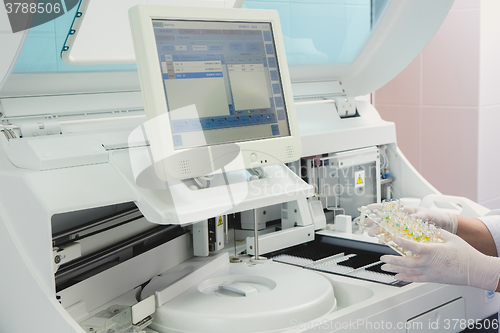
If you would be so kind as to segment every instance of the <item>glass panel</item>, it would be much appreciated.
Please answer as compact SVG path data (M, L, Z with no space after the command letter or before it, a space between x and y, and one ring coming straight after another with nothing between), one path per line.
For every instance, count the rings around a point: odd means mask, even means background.
M382 15L386 6L390 0L372 0L372 25L374 26Z
M79 72L125 71L136 70L136 65L69 65L64 62L61 57L61 51L77 11L77 7L75 7L64 15L42 25L30 29L28 36L14 69L12 73L54 73Z
M373 28L382 14L389 0L316 0L312 1L302 0L246 0L242 8L263 9L274 9L279 12L285 43L288 65L326 64L346 64L354 61L367 41Z

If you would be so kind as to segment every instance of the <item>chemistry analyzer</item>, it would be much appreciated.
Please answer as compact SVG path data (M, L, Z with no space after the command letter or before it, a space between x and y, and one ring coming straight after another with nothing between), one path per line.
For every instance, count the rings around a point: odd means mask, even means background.
M4 291L0 306L0 330L16 332L150 332L284 332L381 331L410 332L461 331L469 320L480 320L497 312L500 301L496 294L472 288L424 283L404 283L381 269L380 255L395 252L367 235L359 208L384 199L399 198L404 205L438 206L466 216L484 215L488 210L464 198L443 196L420 176L397 148L394 124L382 120L373 106L359 97L375 91L405 68L433 36L454 1L361 1L356 5L366 19L346 23L366 30L366 36L336 49L338 30L307 23L308 10L300 3L275 4L280 13L252 8L272 8L274 2L206 0L202 1L81 1L62 36L55 39L58 60L35 69L29 56L38 46L36 36L55 36L47 26L10 34L6 12L0 9L0 37L6 48L0 67L0 183L0 241ZM322 6L307 4L313 10Z

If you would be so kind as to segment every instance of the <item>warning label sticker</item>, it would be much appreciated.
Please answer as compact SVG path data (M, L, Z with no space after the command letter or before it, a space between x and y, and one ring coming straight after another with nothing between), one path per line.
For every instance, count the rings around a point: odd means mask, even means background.
M364 187L365 185L365 170L355 171L354 183L355 181L355 188Z
M223 224L223 221L221 216L219 216L218 225L219 226Z

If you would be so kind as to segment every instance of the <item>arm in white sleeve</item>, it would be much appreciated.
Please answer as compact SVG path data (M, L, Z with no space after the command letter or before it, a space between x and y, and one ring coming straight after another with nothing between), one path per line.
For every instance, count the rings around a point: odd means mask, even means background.
M497 251L497 257L499 253L500 255L500 215L487 215L485 216L477 218L484 223L484 224L488 229L492 237L496 247ZM496 214L500 213L500 211L494 211L491 213L496 213Z

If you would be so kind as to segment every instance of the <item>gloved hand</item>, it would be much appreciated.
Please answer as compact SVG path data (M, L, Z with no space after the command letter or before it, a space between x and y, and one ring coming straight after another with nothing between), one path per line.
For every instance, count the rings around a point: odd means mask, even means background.
M491 291L496 290L500 276L500 258L488 256L479 252L458 236L443 230L440 237L447 243L421 243L397 237L393 240L396 244L419 255L412 257L385 255L380 258L386 264L382 266L383 270L398 273L395 278L399 280L410 282L432 282L471 286Z
M456 215L444 212L437 211L422 207L405 207L404 210L413 216L422 220L431 222L442 229L446 230L451 233L456 234L458 225L458 220Z
M448 231L456 235L458 224L458 220L456 215L444 212L437 211L422 207L404 207L404 211L413 216L422 220L434 223L436 226ZM372 204L367 206L367 210L372 210L376 209L381 210L383 204ZM376 235L376 230L369 230L369 235L372 236Z

